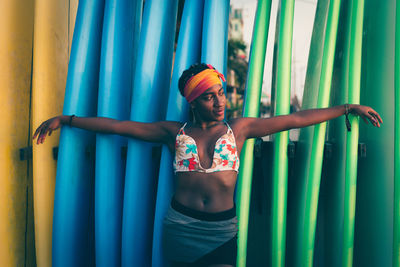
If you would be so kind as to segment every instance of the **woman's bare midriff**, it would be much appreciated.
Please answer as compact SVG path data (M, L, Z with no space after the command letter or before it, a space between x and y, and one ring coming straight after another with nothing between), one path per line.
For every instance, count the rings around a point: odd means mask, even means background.
M234 189L236 184L237 174L235 171L222 171L220 172L209 173L191 172L180 172L176 173L176 184L175 199L183 205L195 210L212 213L219 212L231 209L234 204Z

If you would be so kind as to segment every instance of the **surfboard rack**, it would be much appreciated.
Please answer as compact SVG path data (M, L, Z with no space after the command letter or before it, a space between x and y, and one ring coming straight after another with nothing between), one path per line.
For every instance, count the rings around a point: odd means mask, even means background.
M85 154L87 158L94 158L95 156L95 146L89 146L85 148ZM53 159L56 160L58 159L58 155L59 147L53 147L52 151Z
M266 146L267 151L273 151L273 141L264 141L260 138L257 138L255 142L254 149L254 156L257 157L262 157L262 153L265 152L265 149L263 149L263 146ZM289 159L295 158L295 155L297 143L296 141L290 141L288 145L287 154Z
M254 156L257 157L262 157L262 153L266 151L272 151L273 149L273 141L264 141L260 138L257 138L255 142L254 151ZM324 153L324 158L329 159L333 157L334 148L334 144L330 142L325 142ZM297 141L290 141L288 145L288 153L287 151L288 158L293 159L295 158L296 151L297 145ZM366 158L367 156L367 147L365 143L359 143L358 146L358 156L361 158ZM263 148L263 146L265 146L268 148Z
M152 155L153 159L159 160L161 158L162 146L154 146L152 149ZM121 157L126 160L127 156L127 146L123 146L122 148L121 146Z
M19 151L20 160L22 161L32 159L32 146L27 146L29 147L20 148Z
M121 146L121 158L126 160L127 156L127 146L123 146L122 148Z
M325 142L324 149L324 158L328 159L332 158L333 150L333 144L329 142Z
M267 146L273 146L273 141L264 141L260 138L257 138L255 143L254 152L254 157L261 157L263 149L262 148L263 144ZM32 159L32 146L30 146L19 149L20 161ZM324 151L324 158L332 158L333 150L333 144L326 141ZM363 158L367 158L367 147L365 143L358 143L358 153L359 157ZM295 157L297 142L295 141L291 141L288 145L288 157L293 158ZM154 146L152 150L153 159L157 159L161 157L161 146ZM86 148L85 152L87 157L90 158L95 156L95 147L91 146ZM121 149L121 157L126 160L127 154L127 146L123 146ZM58 147L53 147L52 152L54 161L58 159Z
M366 158L367 156L367 147L365 143L359 143L358 146L358 156L362 158Z
M58 159L58 147L53 147L52 151L53 159L56 160Z
M291 159L295 158L296 147L296 143L292 141L289 140L288 147L287 146L288 154L288 158Z

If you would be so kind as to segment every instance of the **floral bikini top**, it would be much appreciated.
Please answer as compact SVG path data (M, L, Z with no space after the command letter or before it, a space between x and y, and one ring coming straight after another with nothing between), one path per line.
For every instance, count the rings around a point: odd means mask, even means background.
M187 123L185 123L176 136L175 153L175 157L173 165L175 172L186 172L195 171L204 173L208 173L229 170L233 170L238 172L239 166L239 158L237 154L236 141L232 130L229 125L225 122L228 128L227 132L220 137L216 142L215 146L212 165L210 168L206 169L201 166L197 149L197 145L194 139L190 136L185 134L184 129Z

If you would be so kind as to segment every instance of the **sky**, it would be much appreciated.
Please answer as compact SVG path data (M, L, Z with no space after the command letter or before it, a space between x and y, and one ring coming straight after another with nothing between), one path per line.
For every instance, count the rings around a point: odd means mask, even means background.
M293 28L292 59L292 89L291 87L292 97L295 93L301 102L304 85L311 35L317 2L317 0L295 0L295 4ZM269 102L272 78L271 74L272 72L273 45L275 36L276 18L278 10L279 0L272 0L269 32L268 37L267 52L264 70L263 93L264 97L263 101ZM243 8L244 35L243 37L249 48L251 43L255 12L257 5L257 0L231 0L232 8Z

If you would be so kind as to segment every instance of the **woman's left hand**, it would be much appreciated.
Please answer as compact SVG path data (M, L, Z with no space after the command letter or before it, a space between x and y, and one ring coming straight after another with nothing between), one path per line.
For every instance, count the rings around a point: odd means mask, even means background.
M359 116L367 123L368 123L368 119L371 123L371 124L377 127L380 127L380 123L383 123L383 121L379 114L373 109L370 107L361 105L353 104L349 104L349 113Z

